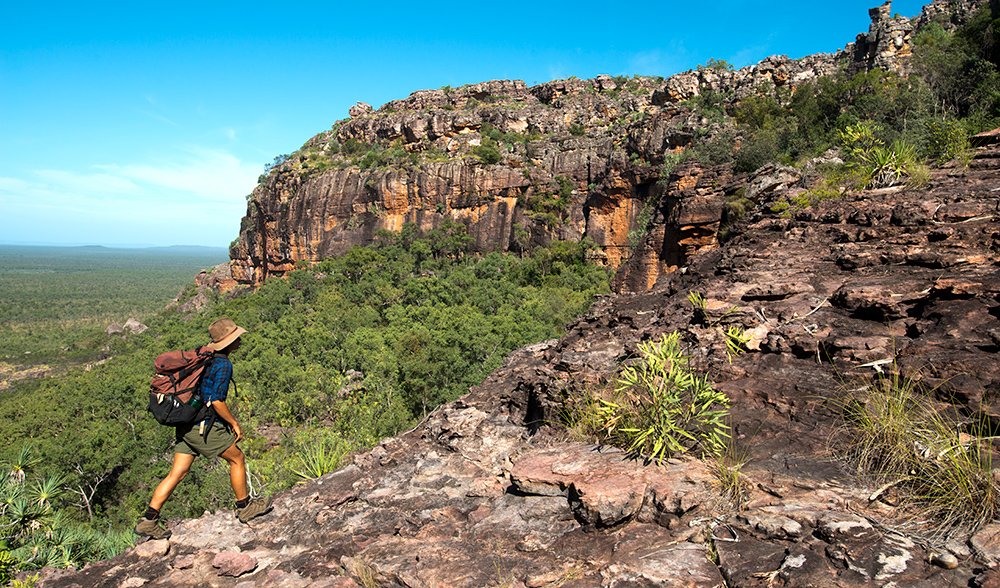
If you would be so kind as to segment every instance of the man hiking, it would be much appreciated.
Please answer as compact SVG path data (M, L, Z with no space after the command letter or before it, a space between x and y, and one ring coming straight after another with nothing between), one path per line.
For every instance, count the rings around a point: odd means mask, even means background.
M147 510L135 528L136 534L162 540L172 533L158 525L160 510L173 491L189 471L196 456L200 455L212 459L221 457L229 463L231 484L236 498L236 515L242 523L271 511L271 499L251 499L249 495L245 456L236 444L243 437L242 428L225 403L233 367L228 355L240 347L240 336L247 331L227 318L221 318L210 324L209 331L212 341L207 347L214 355L200 379L200 397L204 405L210 408L208 417L201 421L176 427L176 444L171 470L155 489Z

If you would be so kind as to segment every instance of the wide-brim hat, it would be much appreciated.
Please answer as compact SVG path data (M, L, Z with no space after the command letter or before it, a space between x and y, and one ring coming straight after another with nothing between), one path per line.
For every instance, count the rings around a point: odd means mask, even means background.
M244 328L237 326L235 322L228 318L220 318L211 324L209 328L209 333L212 339L211 343L206 346L213 351L221 351L230 345L243 334L247 332Z

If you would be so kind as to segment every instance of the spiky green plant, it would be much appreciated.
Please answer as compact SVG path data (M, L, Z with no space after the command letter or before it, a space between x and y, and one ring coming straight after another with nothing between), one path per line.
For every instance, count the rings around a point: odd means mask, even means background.
M59 475L36 479L32 469L38 462L28 450L20 452L12 463L0 466L0 579L5 585L16 572L47 567L65 567L78 566L88 561L113 557L132 544L134 536L130 529L99 531L83 526L64 515L57 505L65 492L64 478Z
M322 435L307 442L297 448L291 470L301 481L305 481L318 478L337 469L340 465L345 455L351 451L351 445L337 436Z
M916 148L905 142L897 140L887 147L880 137L883 130L880 126L870 121L861 121L847 126L839 132L839 138L847 154L849 166L860 176L860 188L883 188L899 184L912 173L920 175L921 164Z
M727 357L731 363L733 358L747 351L747 345L750 341L751 337L743 328L734 325L727 328L724 332Z
M19 451L13 462L9 464L10 479L14 482L19 483L23 483L25 479L27 471L31 469L40 462L40 458L34 455L30 445L23 445Z
M36 480L32 486L32 490L31 495L34 502L41 506L51 505L53 501L62 496L64 492L65 477L57 474L40 480Z
M639 361L623 368L618 376L612 399L600 399L599 414L602 437L612 444L623 448L634 454L658 461L679 454L691 452L703 455L719 455L725 448L729 435L726 419L730 402L727 396L716 389L707 376L697 374L691 369L689 358L681 349L679 332L674 332L653 341L638 344Z
M687 298L689 302L696 311L700 311L704 312L707 307L707 303L704 297L700 292L696 291L689 291Z

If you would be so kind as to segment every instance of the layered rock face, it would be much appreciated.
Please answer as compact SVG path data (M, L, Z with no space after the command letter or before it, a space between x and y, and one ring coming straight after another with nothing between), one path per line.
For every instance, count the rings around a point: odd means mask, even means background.
M968 170L935 170L927 186L852 193L782 214L771 212L770 202L793 196L798 188L776 168L753 183L758 205L740 234L716 249L689 257L686 271L663 275L648 293L605 297L561 339L521 349L470 394L437 410L411 432L386 441L337 472L278 495L274 513L244 527L227 511L173 524L171 540L145 543L116 558L78 571L46 574L43 587L107 586L464 587L498 586L563 587L687 586L691 587L838 586L993 586L1000 581L1000 524L938 542L919 538L913 517L862 483L832 456L842 424L833 399L875 368L892 362L937 390L927 401L970 416L981 410L993 428L1000 422L1000 235L1000 146L980 149ZM574 441L558 424L567 399L608 384L639 343L679 329L696 365L730 396L734 443L749 455L742 472L749 494L742 510L725 501L710 463L684 459L644 465L617 450ZM735 325L754 333L749 352L728 360L722 330ZM699 292L707 302L699 313L689 301L689 292Z
M315 261L373 241L380 230L396 231L409 222L426 231L453 221L466 226L478 251L522 251L550 241L590 239L596 244L595 261L617 268L639 248L657 253L641 259L642 274L626 282L637 286L651 284L661 273L683 265L688 254L715 246L713 227L718 226L721 203L710 200L724 196L727 188L706 178L721 174L715 170L688 169L686 179L670 173L671 158L697 141L710 139L719 129L692 111L686 101L712 91L737 101L755 93L789 90L844 67L853 70L881 68L905 72L914 24L904 17L892 17L889 3L873 11L870 31L837 55L817 55L795 60L776 56L737 71L715 65L661 79L600 76L592 80L567 79L529 87L520 81L493 81L461 87L420 91L375 110L363 103L351 108L351 118L312 138L303 148L273 168L251 194L238 240L231 250L232 278L242 284L256 284L292 269L298 261ZM963 19L978 0L934 1L917 22ZM644 207L657 208L666 224L652 228L661 242L642 246L641 237L651 229ZM692 200L692 181L698 195Z
M379 230L397 231L407 222L427 231L451 221L466 225L477 250L526 250L549 241L591 239L598 245L600 260L616 268L630 253L629 233L659 178L664 154L688 146L700 121L688 109L672 104L654 105L652 96L662 84L656 80L599 78L592 81L568 80L527 88L522 82L492 82L451 90L424 91L352 119L310 141L303 151L275 169L254 192L239 240L231 251L234 278L250 284L291 269L297 260L315 260L340 253L354 245L370 243ZM364 169L364 154L391 151L396 160ZM345 149L357 149L361 158L342 154ZM331 168L313 172L315 165Z

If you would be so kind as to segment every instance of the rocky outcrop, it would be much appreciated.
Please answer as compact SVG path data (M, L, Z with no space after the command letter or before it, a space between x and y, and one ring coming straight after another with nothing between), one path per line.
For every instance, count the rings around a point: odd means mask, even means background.
M456 221L468 228L477 251L503 250L522 251L552 240L592 240L596 245L595 260L617 268L640 247L644 255L628 284L652 283L660 273L683 265L683 256L714 240L703 232L719 222L703 216L722 207L710 203L702 185L697 203L664 169L664 163L699 139L710 138L719 130L690 108L690 100L711 92L731 102L765 91L787 96L801 85L844 68L857 71L878 68L906 72L914 26L943 18L958 23L986 0L934 1L915 24L905 17L892 16L890 3L873 10L870 31L838 54L809 56L795 61L778 55L737 71L719 62L664 79L599 76L593 80L566 79L530 87L521 81L492 81L455 88L419 91L376 110L361 102L351 108L351 118L310 139L301 149L273 167L251 194L238 241L230 248L232 280L253 285L293 269L298 261L313 261L342 253L352 246L373 242L380 230L397 231L407 222L425 231ZM661 215L682 225L657 228L668 241L678 235L685 242L640 244L644 206L663 209L684 203Z
M847 49L852 53L850 67L854 71L865 71L875 69L882 69L904 74L908 68L908 59L912 54L912 38L914 31L914 25L909 18L899 15L892 15L891 0L879 7L870 9L871 24L868 34L859 34L855 43Z
M933 22L940 24L947 30L952 30L961 24L966 22L980 9L986 4L990 4L996 14L996 0L990 0L986 2L979 0L933 0L923 7L921 13L916 19L915 26L919 28Z
M78 571L46 574L45 587L144 585L149 586L601 586L986 586L998 580L998 525L986 525L976 533L933 542L901 529L914 521L829 457L841 424L829 400L854 379L889 361L928 383L937 393L927 401L969 416L981 410L994 428L1000 420L1000 368L994 359L1000 347L1000 193L1000 148L980 149L968 170L935 170L928 185L846 194L811 206L772 213L770 203L796 194L795 180L776 168L757 181L759 202L739 236L686 259L686 270L660 276L650 292L605 297L559 339L522 349L468 395L435 411L413 431L385 441L341 470L277 495L273 514L241 526L229 511L175 523L168 545L143 544L116 558ZM640 342L679 329L696 365L730 396L734 442L749 455L741 475L747 495L741 509L724 499L711 464L687 459L645 465L613 449L571 440L558 423L569 398L606 385ZM755 334L749 352L728 360L721 329L735 325ZM701 176L680 168L670 177L697 200ZM700 292L705 309L692 308L688 293Z

